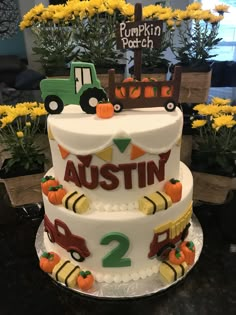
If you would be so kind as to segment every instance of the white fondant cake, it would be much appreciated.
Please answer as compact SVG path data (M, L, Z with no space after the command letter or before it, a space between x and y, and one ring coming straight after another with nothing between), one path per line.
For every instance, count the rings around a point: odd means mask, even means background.
M49 115L48 120L48 131L52 156L53 168L45 175L55 177L65 190L64 195L60 204L55 204L50 197L43 194L45 210L45 244L47 251L53 251L59 254L64 260L68 259L82 268L90 270L99 282L117 282L135 280L149 276L159 271L160 258L164 255L165 251L185 237L187 233L192 212L192 191L193 185L192 176L189 170L180 160L180 150L183 120L182 113L178 108L172 112L168 112L163 108L157 108L133 110L125 110L109 119L102 119L82 112L78 105L70 105L65 107L63 112L59 115ZM164 185L172 178L179 179L182 185L182 196L180 201L172 202L171 198L164 191Z

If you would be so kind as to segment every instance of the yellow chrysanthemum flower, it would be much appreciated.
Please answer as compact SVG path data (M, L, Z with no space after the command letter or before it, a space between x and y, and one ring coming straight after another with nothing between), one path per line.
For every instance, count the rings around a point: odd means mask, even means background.
M1 130L2 129L13 122L14 121L16 117L12 115L8 115L3 117L0 119L1 126Z
M216 16L212 14L211 13L210 20L209 18L210 23L215 24L219 23L222 19L223 20L224 17L222 16Z
M223 115L219 117L217 117L214 119L214 123L212 125L213 128L217 130L222 127L225 126L228 128L233 128L231 127L235 126L236 122L233 118L233 116L231 115Z
M199 128L204 126L205 124L206 126L207 120L194 120L192 123L192 128Z
M24 137L24 133L21 131L17 131L19 132L16 132L17 137L19 138L23 138Z
M202 3L196 2L194 2L190 4L185 8L188 10L200 10L202 7Z
M30 113L30 117L33 119L34 119L39 116L43 116L47 114L46 110L43 108L33 108Z
M213 97L211 101L212 104L215 105L228 105L232 102L231 101L230 99L225 99L218 97Z
M31 127L31 121L30 123L29 121L25 123L26 127Z
M223 13L227 13L230 6L223 4L218 4L220 5L216 5L214 9L215 11L221 14Z

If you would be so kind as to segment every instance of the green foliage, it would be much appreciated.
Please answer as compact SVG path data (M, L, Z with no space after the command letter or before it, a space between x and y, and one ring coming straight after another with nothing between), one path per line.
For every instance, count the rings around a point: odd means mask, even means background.
M76 44L73 40L72 31L71 27L62 25L56 25L52 23L43 24L43 23L32 27L32 31L34 35L34 39L32 51L33 51L34 55L38 57L37 61L40 63L45 73L51 70L58 69L65 69L70 61L71 62L77 53L78 49Z
M97 67L113 67L119 64L119 59L123 56L121 52L116 49L116 31L117 23L119 19L119 13L115 13L112 15L105 13L100 14L96 14L92 17L82 20L76 20L74 26L74 39L77 43L80 48L77 54L77 59L81 61L91 62Z
M210 23L206 21L190 20L185 20L182 25L176 28L177 40L177 44L171 43L172 50L177 60L184 65L188 66L197 67L207 63L208 61L216 56L215 54L211 54L211 52L217 45L221 40L218 36L219 23Z

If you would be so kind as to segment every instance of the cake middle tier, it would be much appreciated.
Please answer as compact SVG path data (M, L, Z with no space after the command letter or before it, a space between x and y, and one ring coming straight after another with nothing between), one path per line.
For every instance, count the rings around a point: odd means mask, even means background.
M168 112L161 108L142 109L122 112L109 119L101 119L94 115L89 115L82 112L79 106L71 105L66 107L60 115L49 115L48 120L48 131L54 171L56 178L68 192L79 190L92 202L118 205L136 203L139 198L157 191L162 191L166 181L172 178L179 179L180 150L183 120L182 113L178 108L173 112Z

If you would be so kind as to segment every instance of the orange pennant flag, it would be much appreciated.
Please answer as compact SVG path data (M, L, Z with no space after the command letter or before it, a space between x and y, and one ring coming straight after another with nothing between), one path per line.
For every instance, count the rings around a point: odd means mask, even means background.
M145 154L146 152L142 149L139 147L135 145L132 145L130 157L131 160L133 160Z
M60 145L58 144L59 149L62 157L64 159L71 153L65 149Z

